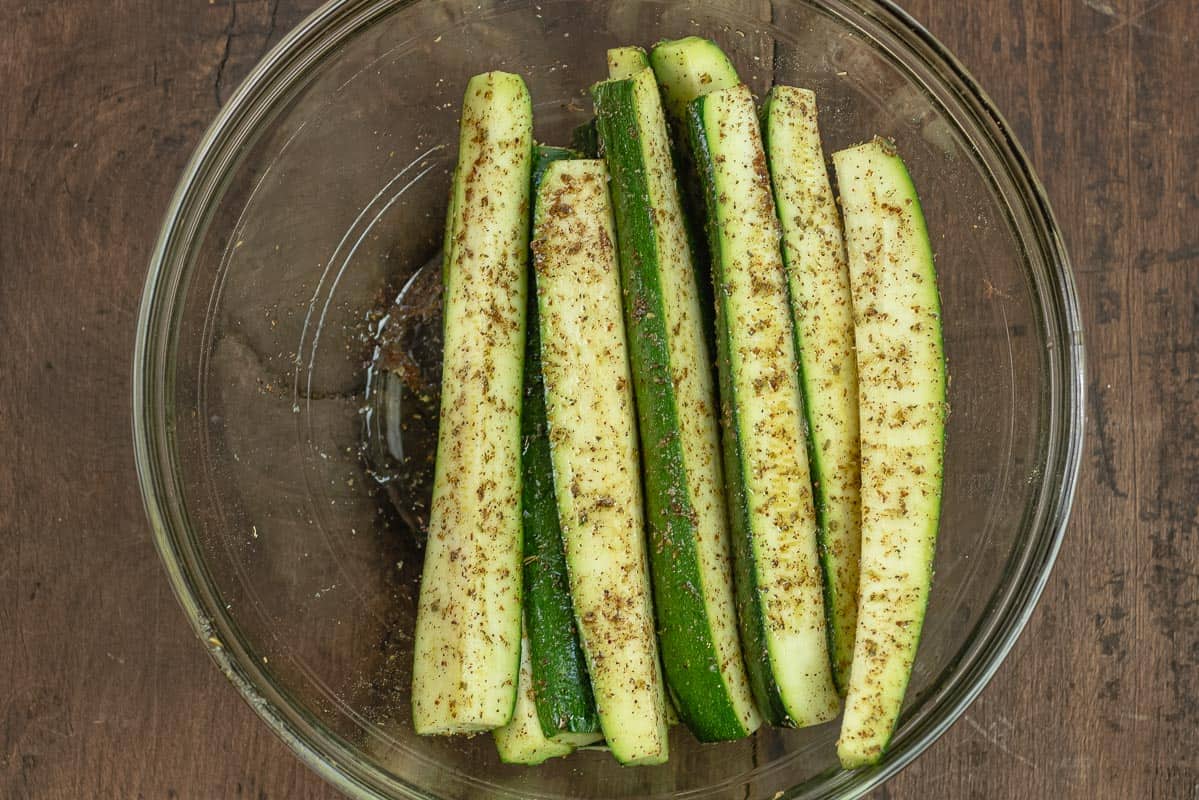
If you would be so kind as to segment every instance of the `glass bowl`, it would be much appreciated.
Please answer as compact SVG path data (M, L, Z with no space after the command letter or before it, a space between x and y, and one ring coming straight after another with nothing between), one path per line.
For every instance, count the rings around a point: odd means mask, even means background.
M189 619L217 663L267 723L312 767L348 795L360 798L802 798L859 796L900 770L949 727L992 676L1032 611L1060 544L1077 474L1083 425L1083 350L1077 304L1067 258L1043 192L1001 117L953 57L901 10L879 0L715 0L704 2L517 0L337 0L311 15L258 65L205 135L170 206L146 283L135 354L134 419L140 484L162 559ZM461 95L468 75L493 68L522 73L532 90L538 140L562 144L591 111L586 87L604 76L606 47L692 34L717 39L759 95L774 81L816 90L827 148L839 148L879 134L895 138L920 190L938 260L951 384L944 512L927 624L900 726L881 766L851 773L838 770L835 754L836 723L805 730L765 730L737 744L701 745L676 727L668 765L622 769L604 752L583 752L533 769L500 764L490 738L418 738L411 730L409 696L413 620L422 552L409 523L420 513L420 491L376 484L361 452L367 371L377 313L438 252ZM429 459L433 452L410 447L406 459Z

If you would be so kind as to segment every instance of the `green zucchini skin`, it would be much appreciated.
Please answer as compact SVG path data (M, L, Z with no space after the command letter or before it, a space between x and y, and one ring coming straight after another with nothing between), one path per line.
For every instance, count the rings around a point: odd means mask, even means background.
M599 143L595 120L591 119L572 130L571 141L571 148L578 152L583 158L599 158Z
M946 408L946 378L940 306L932 249L918 196L906 167L890 142L879 139L833 154L843 211L852 286L860 393L862 546L858 617L851 675L837 753L845 769L874 765L883 757L898 719L920 639L930 589L941 508Z
M528 220L532 142L532 104L523 79L510 73L490 72L471 78L464 96L458 160L448 216L447 251L443 265L445 350L434 486L415 630L412 696L414 729L421 735L472 733L506 725L513 713L520 662L522 555L520 434L529 234Z
M689 108L689 133L705 192L707 227L716 291L717 336L726 483L729 499L739 618L747 668L759 710L771 723L799 727L828 721L840 707L828 658L815 519L803 432L803 418L785 277L778 242L780 236L752 94L742 85L697 97Z
M727 512L723 495L715 396L696 282L658 89L653 72L643 67L633 78L604 81L592 87L601 150L609 168L620 259L624 312L639 422L650 539L650 557L659 640L667 683L681 718L701 742L743 738L760 725L740 651L730 562Z
M536 302L530 302L528 310L522 414L522 514L524 537L524 602L531 677L537 713L545 736L551 738L563 731L578 733L598 732L599 722L571 604L568 576L557 509L547 428ZM579 157L574 150L539 145L534 151L531 185L534 198L545 172L554 161Z
M610 79L621 79L630 77L642 69L649 67L648 57L642 48L630 46L610 49L606 53ZM571 137L571 147L579 153L579 157L596 159L600 157L600 146L596 124L596 120L593 118L573 129Z
M551 737L544 732L535 700L526 624L526 635L523 641L516 701L511 721L506 725L496 729L492 733L500 759L504 763L524 765L538 765L549 759L568 755L579 746L593 744L603 738L600 733L556 733Z
M843 696L848 686L856 624L861 532L858 384L854 338L853 305L843 231L820 140L815 95L808 90L775 85L762 108L762 133L776 206L783 233L783 258L787 274L794 333L808 431L807 442L813 483L824 584L830 655L838 690Z

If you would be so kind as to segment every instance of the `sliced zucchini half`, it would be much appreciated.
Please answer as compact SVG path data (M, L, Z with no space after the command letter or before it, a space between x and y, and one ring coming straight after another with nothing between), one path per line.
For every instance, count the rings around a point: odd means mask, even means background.
M741 81L733 65L721 48L713 41L695 35L675 40L665 40L652 47L649 59L661 87L666 112L676 125L685 130L688 105L696 98L712 92L737 86Z
M877 763L883 756L899 715L920 638L931 582L941 503L946 411L946 383L939 300L933 255L920 202L904 163L888 141L879 140L835 153L833 159L843 208L852 289L860 392L862 545L858 616L850 682L838 748L841 764L848 769Z
M661 764L668 756L665 698L654 625L641 492L635 409L622 313L620 282L606 168L601 160L561 160L548 166L536 199L533 248L547 419L556 492L573 604L604 736L615 757L624 764Z
M780 234L753 98L748 87L741 85L698 97L689 108L691 138L705 192L708 232L716 291L717 338L725 454L725 472L731 512L740 625L748 670L759 710L772 723L804 727L831 719L840 707L828 656L823 603L823 582L817 548L815 512L804 438L804 416L785 275L779 245Z
M520 419L525 332L529 191L532 144L532 107L521 77L493 71L470 79L463 104L459 155L450 207L449 253L445 256L444 353L441 408L432 504L416 624L412 698L414 726L418 734L452 734L491 730L510 721L515 703L521 641L521 530Z
M535 705L545 737L554 738L563 732L592 733L599 731L599 723L573 610L554 485L541 366L536 302L530 302L524 371L524 399L522 409L522 511L524 538L524 583L525 629ZM532 191L535 196L548 165L559 160L579 157L573 150L539 145L534 152Z
M818 126L816 96L809 90L775 85L762 110L763 136L774 196L783 235L783 251L808 432L808 450L815 497L819 540L825 583L825 605L834 678L842 695L848 684L857 614L858 574L861 542L858 391L851 289L841 221L827 171Z
M730 60L715 43L707 39L692 36L676 40L661 41L652 48L649 59L660 87L664 108L674 144L675 165L680 184L689 240L691 244L704 320L704 330L709 353L715 353L718 349L715 338L713 279L702 221L705 217L702 183L698 171L696 155L691 151L687 120L687 107L694 99L709 92L737 86L740 80Z
M632 372L642 440L655 607L666 682L682 719L701 742L734 739L749 735L760 723L742 658L733 590L715 395L694 271L657 83L651 70L643 68L631 78L601 82L592 88L601 147L610 172Z

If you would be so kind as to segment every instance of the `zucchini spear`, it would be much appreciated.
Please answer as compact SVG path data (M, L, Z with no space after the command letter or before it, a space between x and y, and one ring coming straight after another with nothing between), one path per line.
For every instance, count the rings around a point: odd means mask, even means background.
M771 92L762 111L763 135L777 210L783 233L783 250L807 425L809 461L813 480L828 621L829 646L837 688L843 695L848 685L857 615L858 574L861 542L858 389L851 290L841 223L825 163L817 122L816 98L811 91L778 85Z
M889 142L879 139L835 154L833 158L842 201L851 278L860 391L862 544L859 606L851 676L838 748L841 764L848 769L876 763L882 758L896 724L919 642L932 576L933 557L940 516L946 405L946 387L939 300L933 257L921 207L906 167Z
M532 142L532 107L524 81L516 75L494 71L470 79L463 104L459 156L450 205L444 267L444 353L441 409L433 495L416 624L412 698L414 726L418 734L455 734L489 730L509 722L515 702L521 645L520 417L525 329L529 191Z
M750 679L759 710L770 722L800 727L828 721L840 707L828 656L821 571L817 549L816 521L804 434L804 416L785 275L779 245L780 235L753 98L747 86L741 85L699 97L688 107L691 140L704 187L716 298L717 336L725 457L725 472L732 520L740 625Z
M604 81L593 86L601 148L611 173L625 312L643 451L655 607L666 682L682 719L701 742L734 739L749 735L760 723L742 660L732 584L727 514L723 489L715 394L697 285L657 82L641 50L626 48L609 52L610 65L631 61L643 65L629 78Z
M549 164L536 199L533 248L547 419L556 495L574 609L604 737L614 756L623 764L658 764L668 756L666 706L654 624L643 517L636 421L623 320L615 238L604 163L596 160L562 160Z

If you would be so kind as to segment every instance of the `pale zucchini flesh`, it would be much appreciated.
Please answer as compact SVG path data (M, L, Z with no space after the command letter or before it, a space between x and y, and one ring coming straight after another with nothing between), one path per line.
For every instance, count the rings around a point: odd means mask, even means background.
M783 234L783 250L808 431L808 447L825 584L825 605L834 678L842 695L848 686L857 616L858 574L861 542L858 395L852 300L842 226L821 146L815 94L808 90L775 85L762 112L763 133L774 196Z
M622 47L609 49L606 53L609 79L616 80L621 80L632 77L642 70L649 68L649 62L645 49L635 46Z
M757 705L765 717L778 724L804 726L830 720L840 707L828 657L823 600L823 582L817 549L816 522L804 437L804 419L784 269L779 244L780 235L753 98L747 86L741 85L699 97L689 109L692 144L704 183L717 303L717 334L725 444L726 484L729 490L742 638Z
M684 128L689 104L698 97L712 92L737 86L741 82L730 60L720 47L710 40L695 36L690 36L675 40L665 40L653 46L649 58L661 88L666 112L677 125Z
M643 68L629 79L604 81L592 88L602 149L612 177L611 186L619 246L625 315L643 451L655 608L667 685L683 720L702 742L746 737L760 724L741 653L733 588L715 394L695 274L671 154L669 136L653 71Z
M625 765L663 763L668 755L665 697L655 634L642 506L636 421L623 318L613 219L607 190L608 174L601 160L556 161L547 168L536 200L533 247L548 428L571 595L603 734L614 756Z
M833 158L843 209L852 288L860 391L862 540L859 606L852 670L838 750L844 768L876 764L884 754L900 712L918 646L932 577L933 557L940 514L946 405L946 387L939 300L933 257L921 207L906 167L889 142L878 140L836 153Z
M532 141L532 111L528 92L519 76L493 71L470 79L463 104L459 159L450 207L449 253L445 256L444 353L441 411L433 495L416 625L412 697L414 726L418 734L453 734L491 730L510 721L516 696L521 634L520 418L525 317L529 187Z

